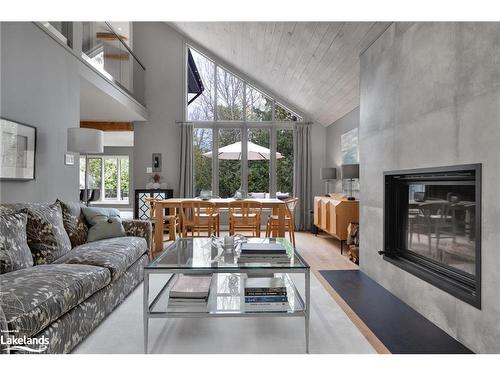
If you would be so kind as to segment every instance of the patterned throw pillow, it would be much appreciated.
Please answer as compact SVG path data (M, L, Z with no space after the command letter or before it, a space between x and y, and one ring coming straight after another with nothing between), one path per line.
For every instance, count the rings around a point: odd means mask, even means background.
M88 235L88 226L83 213L82 209L83 205L78 202L70 202L66 203L61 201L58 198L57 202L61 205L63 218L64 227L68 235L71 242L72 248L79 246L86 243Z
M27 243L26 229L27 219L27 215L24 213L13 213L0 216L0 274L6 273L33 266L33 258Z
M28 213L27 230L27 241L34 259L34 265L51 263L71 250L71 243L64 227L61 207L58 202L53 204L31 204L21 211Z
M87 242L91 242L109 238L122 237L127 235L122 224L120 214L118 210L113 208L105 208L83 207L82 210L88 223L91 225L88 234Z

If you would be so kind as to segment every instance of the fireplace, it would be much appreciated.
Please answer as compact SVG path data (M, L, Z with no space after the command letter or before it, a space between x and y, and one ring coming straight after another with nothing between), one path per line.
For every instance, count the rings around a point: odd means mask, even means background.
M384 207L384 248L380 253L384 259L479 309L481 304L481 164L475 164L454 166L385 172Z

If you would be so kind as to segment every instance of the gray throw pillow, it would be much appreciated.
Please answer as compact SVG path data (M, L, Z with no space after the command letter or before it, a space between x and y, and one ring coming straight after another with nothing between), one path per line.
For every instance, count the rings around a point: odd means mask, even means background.
M87 242L91 242L104 239L127 236L121 221L120 213L117 209L109 208L105 208L83 207L82 210L87 221L91 226L88 232Z
M28 246L26 233L27 215L26 213L13 213L0 216L0 274L6 273L33 266L33 257Z

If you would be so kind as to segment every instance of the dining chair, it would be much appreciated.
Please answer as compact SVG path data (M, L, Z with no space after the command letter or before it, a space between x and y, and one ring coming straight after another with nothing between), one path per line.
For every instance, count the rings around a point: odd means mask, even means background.
M195 230L198 236L200 236L201 231L206 231L209 238L213 234L220 235L220 216L217 208L215 204L211 202L198 200L187 200L182 202L180 212L181 218L182 236L186 238L188 231L191 231L191 236L194 237Z
M454 211L452 205L449 203L439 203L428 202L420 204L419 208L421 213L420 216L427 227L429 253L432 253L432 246L431 239L434 238L436 242L435 245L438 257L441 259L443 258L443 249L440 248L440 241L444 238L451 238L454 244L456 241L456 232L454 222Z
M289 232L290 240L295 248L295 219L294 212L297 204L300 199L296 197L292 197L285 200L286 207L285 214L285 230ZM279 215L270 215L266 227L266 237L270 237L273 230L277 229L279 226Z
M251 200L237 200L229 202L229 232L231 236L235 234L236 231L252 231L252 236L260 237L260 225L262 208L262 204L259 202Z
M164 230L164 234L169 233L169 239L167 240L171 240L176 237L173 235L180 230L179 219L178 215L175 214L171 215L163 215ZM155 204L159 199L151 197L147 197L144 199L149 208L149 219L154 229L155 224L157 221L156 215Z

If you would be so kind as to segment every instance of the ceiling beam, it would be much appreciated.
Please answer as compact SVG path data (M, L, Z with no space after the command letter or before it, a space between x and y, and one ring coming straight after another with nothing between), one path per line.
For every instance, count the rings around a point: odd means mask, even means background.
M100 130L105 131L134 131L133 123L129 122L102 122L84 121L80 121L80 128L87 128Z

